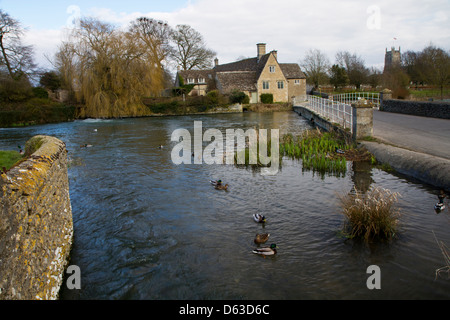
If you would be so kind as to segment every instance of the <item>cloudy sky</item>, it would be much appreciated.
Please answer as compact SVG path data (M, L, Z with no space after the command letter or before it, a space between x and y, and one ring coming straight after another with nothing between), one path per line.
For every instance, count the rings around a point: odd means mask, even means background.
M115 24L119 27L125 27L133 20L141 16L145 16L166 21L173 27L179 24L188 24L201 33L210 49L216 51L221 64L235 61L239 57L256 57L256 43L267 43L267 51L277 50L279 63L300 63L308 49L318 49L327 55L331 63L335 62L335 54L339 51L347 51L360 55L365 61L367 66L383 67L385 48L400 47L402 52L409 50L419 51L431 43L446 50L450 50L450 0L391 0L355 1L317 0L313 1L295 0L130 0L122 1L108 0L0 0L0 8L22 23L27 29L24 41L35 46L36 61L40 66L50 68L45 56L52 58L58 46L73 26L74 18L90 16Z

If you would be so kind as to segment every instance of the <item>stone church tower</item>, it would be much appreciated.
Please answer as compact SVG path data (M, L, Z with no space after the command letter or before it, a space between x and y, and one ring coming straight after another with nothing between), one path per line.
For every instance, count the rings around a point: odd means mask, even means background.
M391 47L391 51L387 51L387 49L386 47L385 60L384 71L386 71L391 68L393 67L400 66L401 64L401 57L400 46L398 50L395 50L395 47Z

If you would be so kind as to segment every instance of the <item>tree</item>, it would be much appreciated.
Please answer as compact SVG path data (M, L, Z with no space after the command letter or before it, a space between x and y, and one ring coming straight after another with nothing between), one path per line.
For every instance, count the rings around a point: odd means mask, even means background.
M316 89L322 84L326 83L328 79L327 72L329 68L329 61L327 57L320 50L316 49L310 49L306 54L305 58L301 63L302 68L305 72L308 82L313 84Z
M61 88L61 77L54 71L48 71L50 72L46 72L41 76L40 81L40 85L52 91L56 91L57 89Z
M211 68L213 64L213 60L216 55L214 51L208 49L202 35L198 31L187 25L177 25L176 29L172 32L171 37L175 47L172 56L175 61L183 70L202 69L206 69Z
M150 55L156 64L161 68L163 67L163 63L172 52L172 48L170 44L170 36L173 31L171 27L165 22L145 17L141 17L132 22L130 28L130 32L136 36L136 40L140 41L146 46L150 53Z
M418 58L418 64L420 65L419 72L424 80L428 83L439 87L441 92L441 99L443 96L443 90L444 86L450 83L450 53L443 50L443 49L430 45L423 50L420 54Z
M418 59L419 53L410 50L402 54L402 60L401 58L403 68L409 77L411 81L417 85L423 81L420 74L418 64Z
M23 45L21 41L24 31L18 21L11 17L8 13L4 12L0 9L0 49L1 53L0 58L0 69L2 69L14 80L18 80L24 76L29 76L35 74L37 67L33 61L33 47Z
M349 83L356 86L357 89L359 89L361 85L366 82L369 71L365 66L365 63L363 59L355 54L351 54L346 51L341 51L336 54L336 60L338 64L346 69L347 74L349 78Z
M376 89L378 85L382 82L382 72L376 68L375 67L371 67L369 71L369 73L367 79L368 84L370 84L373 89Z
M56 65L63 78L63 84L71 89L78 101L85 104L81 117L85 116L101 118L106 117L138 116L146 114L147 110L140 99L144 96L157 95L163 88L163 70L155 63L158 59L143 41L136 41L138 35L132 30L127 32L115 29L112 25L90 18L80 20L79 29L74 29L70 41L64 42L60 47L56 57Z
M330 83L334 85L335 89L338 89L343 87L349 83L349 81L345 68L338 66L340 65L335 64L331 67L330 72Z

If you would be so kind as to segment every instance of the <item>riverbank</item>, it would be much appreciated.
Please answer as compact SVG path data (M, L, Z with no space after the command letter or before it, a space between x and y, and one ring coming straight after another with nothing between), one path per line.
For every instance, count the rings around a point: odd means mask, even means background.
M3 103L0 108L0 127L6 128L13 127L20 127L40 124L64 122L75 120L75 112L76 108L74 106L52 101L50 99L38 98L33 98L22 102L17 102Z

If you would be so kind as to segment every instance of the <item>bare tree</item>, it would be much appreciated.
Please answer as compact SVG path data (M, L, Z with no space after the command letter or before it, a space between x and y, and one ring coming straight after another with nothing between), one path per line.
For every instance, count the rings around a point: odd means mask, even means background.
M0 60L0 68L5 69L9 75L13 80L19 80L24 75L31 75L35 73L37 67L33 61L33 48L30 46L23 45L21 41L24 31L19 22L13 18L7 13L0 9L0 49L1 53Z
M441 98L443 98L443 90L444 86L450 82L450 53L443 50L432 45L427 47L420 53L418 58L419 72L424 80L428 83L439 87L441 92Z
M369 70L365 67L365 63L363 59L355 54L351 54L346 51L341 51L336 54L336 60L338 64L346 69L349 79L349 83L355 85L358 90L361 85L367 81L368 73L369 75Z
M328 77L327 72L330 68L330 64L328 59L324 53L317 49L309 49L306 54L304 60L300 64L305 72L307 79L307 81L313 84L316 89L322 84L326 83L328 81Z
M141 17L132 22L130 28L130 32L136 36L136 40L141 41L143 45L147 47L154 62L158 64L159 67L162 67L164 62L168 57L172 51L172 48L170 44L170 35L172 32L172 28L165 22L145 17Z
M175 48L172 57L183 70L200 69L206 69L211 68L213 64L213 60L216 55L214 51L208 49L202 35L198 31L187 25L178 25L172 34L172 41L174 42Z

